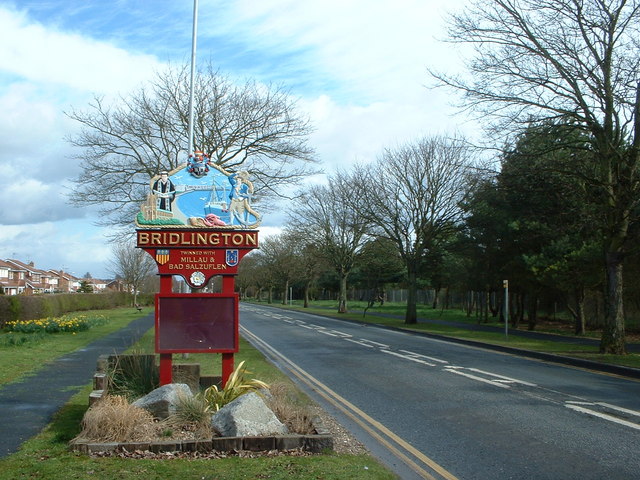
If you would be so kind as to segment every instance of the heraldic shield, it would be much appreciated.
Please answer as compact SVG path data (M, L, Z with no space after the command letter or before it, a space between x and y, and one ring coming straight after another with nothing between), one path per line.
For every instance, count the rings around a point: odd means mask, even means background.
M168 262L170 257L170 253L168 249L157 249L156 252L155 259L158 264L163 265Z

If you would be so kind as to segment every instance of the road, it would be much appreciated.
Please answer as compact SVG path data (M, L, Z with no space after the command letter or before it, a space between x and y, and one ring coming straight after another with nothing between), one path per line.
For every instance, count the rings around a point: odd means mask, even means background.
M464 479L563 479L640 479L640 382L632 380L432 339L416 335L254 304L243 304L240 310L241 334L267 355L401 478Z

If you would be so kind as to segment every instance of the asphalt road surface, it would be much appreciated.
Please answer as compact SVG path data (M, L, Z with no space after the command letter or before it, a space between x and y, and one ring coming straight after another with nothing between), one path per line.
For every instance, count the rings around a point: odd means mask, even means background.
M411 334L264 306L244 304L240 310L241 334L265 353L401 478L472 479L628 480L640 478L640 385L638 381L442 341Z

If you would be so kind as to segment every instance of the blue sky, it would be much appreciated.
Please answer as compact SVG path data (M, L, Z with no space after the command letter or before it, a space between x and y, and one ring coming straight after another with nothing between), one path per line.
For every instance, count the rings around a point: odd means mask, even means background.
M95 94L114 99L140 87L165 65L190 62L193 0L0 0L0 225L0 257L34 261L39 268L64 268L80 276L89 270L94 277L110 277L111 245L106 242L103 230L94 225L94 211L69 207L64 195L80 169L65 138L78 128L63 112L84 108ZM455 115L450 91L429 89L428 67L449 71L461 69L460 53L445 42L445 12L465 6L462 0L199 0L197 63L212 61L222 72L242 82L248 79L280 85L287 89L316 128L310 139L327 174L352 163L372 160L383 149L427 135L477 131L474 125ZM279 217L266 217L260 230L265 235L278 231Z

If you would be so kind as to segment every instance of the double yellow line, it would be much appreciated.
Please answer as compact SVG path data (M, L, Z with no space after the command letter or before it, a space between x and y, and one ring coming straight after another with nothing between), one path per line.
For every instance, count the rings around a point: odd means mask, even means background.
M418 450L374 419L316 379L269 345L243 327L241 326L242 335L255 346L281 364L297 378L356 423L414 471L423 478L431 480L445 479L450 480L457 480L457 478Z

